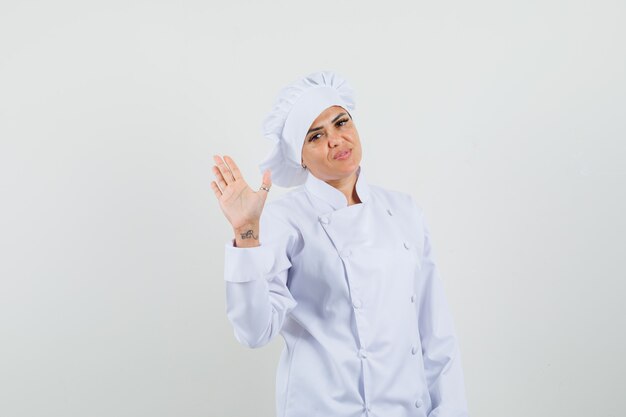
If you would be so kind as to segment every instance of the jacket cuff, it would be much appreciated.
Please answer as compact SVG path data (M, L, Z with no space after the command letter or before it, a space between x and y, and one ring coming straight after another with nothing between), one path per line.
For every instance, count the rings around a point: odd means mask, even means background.
M234 247L234 239L226 243L225 248L224 281L233 282L247 282L261 279L265 277L271 268L271 261L273 257L269 248L262 245L255 247L246 248Z

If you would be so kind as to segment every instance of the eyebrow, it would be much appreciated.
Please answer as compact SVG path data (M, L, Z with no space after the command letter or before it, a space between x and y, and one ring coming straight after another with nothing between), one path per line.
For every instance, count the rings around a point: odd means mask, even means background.
M333 123L343 116L344 116L348 113L343 112L339 114L331 121L331 125ZM310 128L306 135L310 134L310 133L315 131L320 130L324 127L322 126L318 126L320 127Z

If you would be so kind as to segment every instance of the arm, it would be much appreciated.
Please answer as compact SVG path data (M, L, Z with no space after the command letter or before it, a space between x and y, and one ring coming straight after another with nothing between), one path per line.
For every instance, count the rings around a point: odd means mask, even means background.
M248 186L234 160L226 155L223 159L216 155L213 170L216 180L211 183L211 187L225 216L233 228L235 235L234 241L226 245L225 271L227 315L234 328L236 338L244 345L251 347L259 347L269 342L281 329L287 314L296 304L288 289L286 284L290 263L287 251L291 242L289 238L289 228L280 221L273 221L263 210L271 184L270 171L264 171L262 187L256 192ZM260 241L260 224L266 232Z
M265 210L262 219L264 234L263 243L255 247L234 247L232 241L225 245L225 270L227 315L234 329L235 336L239 342L245 346L253 348L260 347L268 343L280 331L287 315L297 304L287 287L287 277L291 263L288 256L289 249L294 242L285 225L278 221L273 221Z
M459 347L453 322L444 293L444 289L435 264L428 229L424 223L422 215L422 224L424 224L424 244L419 289L418 314L418 323L421 342L425 373L432 404L432 410L428 417L467 417L468 415Z

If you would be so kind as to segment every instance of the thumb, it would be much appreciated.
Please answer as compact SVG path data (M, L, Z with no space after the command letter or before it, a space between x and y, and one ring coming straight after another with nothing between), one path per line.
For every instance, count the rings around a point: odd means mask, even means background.
M262 178L263 184L261 185L267 188L271 188L272 183L271 178L271 172L268 168L263 174L263 180Z
M264 187L268 189L271 189L272 184L271 177L271 173L269 169L263 173L263 177L261 187ZM263 200L267 199L267 194L269 194L269 192L264 190L259 190L261 191L263 196Z

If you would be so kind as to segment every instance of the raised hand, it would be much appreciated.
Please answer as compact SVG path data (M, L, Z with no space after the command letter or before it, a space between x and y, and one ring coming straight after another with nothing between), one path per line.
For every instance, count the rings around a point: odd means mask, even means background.
M264 172L261 188L255 192L244 180L238 167L232 158L225 155L223 159L215 154L214 159L216 164L212 169L217 181L211 181L211 187L217 199L224 214L236 233L236 246L258 246L259 221L271 184L271 176L269 170Z

